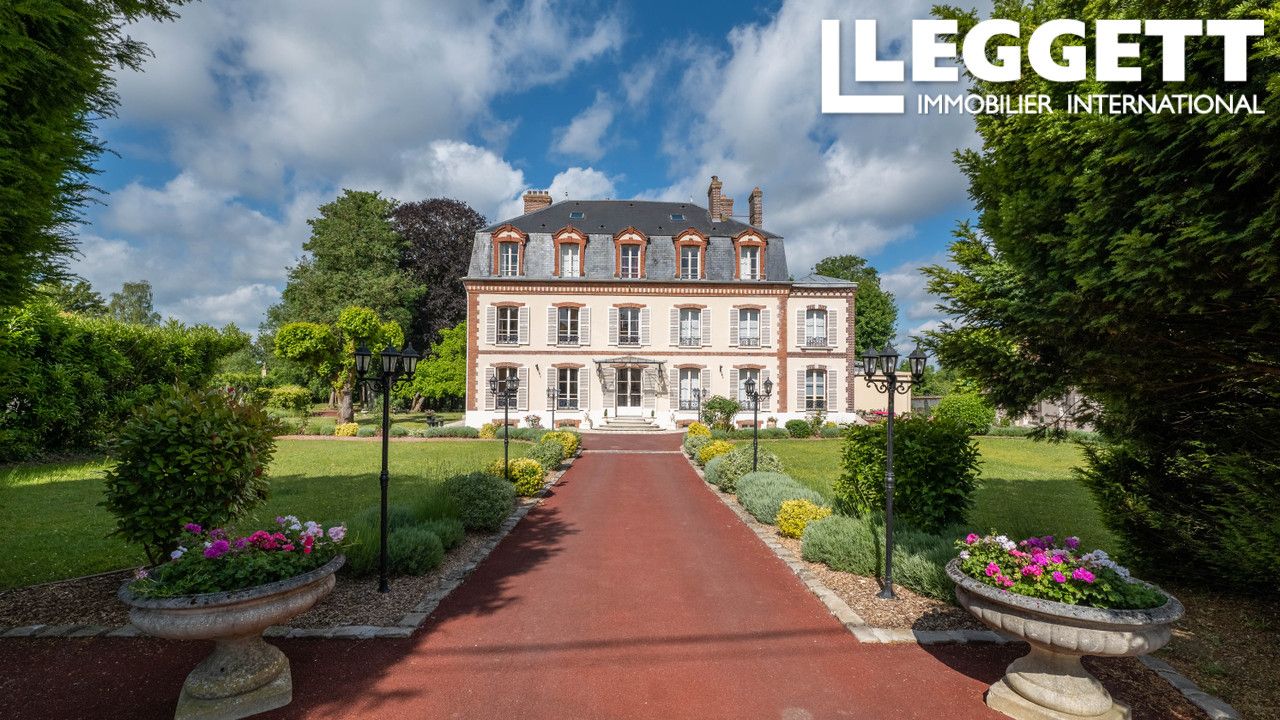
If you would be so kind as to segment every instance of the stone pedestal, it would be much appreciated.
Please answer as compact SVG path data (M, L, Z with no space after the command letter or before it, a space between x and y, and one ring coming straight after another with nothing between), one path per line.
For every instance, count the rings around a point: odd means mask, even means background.
M1127 706L1114 702L1110 694L1101 683L1084 669L1078 656L1054 653L1032 646L1031 652L1010 664L1004 677L989 689L985 700L988 706L1011 717L1028 720L1130 720L1131 714Z

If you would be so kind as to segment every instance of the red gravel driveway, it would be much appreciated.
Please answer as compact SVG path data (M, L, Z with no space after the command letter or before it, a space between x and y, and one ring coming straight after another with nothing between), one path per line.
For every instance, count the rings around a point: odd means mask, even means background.
M787 568L712 494L676 451L679 435L585 435L586 451L542 505L534 509L411 639L400 641L293 640L277 642L292 659L295 702L271 718L926 718L930 720L1002 717L984 707L981 695L1018 649L989 646L861 646ZM143 639L0 641L0 717L170 718L182 679L205 650L204 646Z

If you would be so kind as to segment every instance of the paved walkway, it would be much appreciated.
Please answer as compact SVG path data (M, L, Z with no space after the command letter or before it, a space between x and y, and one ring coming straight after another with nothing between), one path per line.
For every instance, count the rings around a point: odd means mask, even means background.
M532 511L412 639L401 641L277 641L292 659L295 703L269 717L372 718L927 718L931 720L1002 717L984 707L980 695L1018 650L991 646L861 646L725 506L710 493L676 450L679 436L587 435L585 452L544 503ZM183 676L206 650L205 646L145 640L9 640L0 644L0 695L4 717L170 717Z

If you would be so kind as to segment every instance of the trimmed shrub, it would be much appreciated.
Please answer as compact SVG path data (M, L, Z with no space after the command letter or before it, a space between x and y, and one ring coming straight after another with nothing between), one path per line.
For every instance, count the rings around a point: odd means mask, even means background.
M419 437L430 438L436 438L440 437L449 438L480 438L480 433L476 428L460 425L451 426L431 427L417 431L415 435Z
M453 549L463 542L466 536L466 531L461 521L456 518L440 518L423 522L422 526L429 530L437 536L446 552Z
M371 426L360 426L357 431L357 437L374 437L378 435L378 429Z
M268 407L277 409L300 415L308 414L313 400L309 389L296 385L284 385L269 389L269 396Z
M776 521L780 534L786 537L795 538L800 538L808 524L827 517L831 515L831 509L806 499L791 499L783 502L776 515Z
M734 445L728 441L716 440L706 444L698 451L697 460L700 465L705 466L712 459L718 456L726 454L733 451Z
M814 491L802 486L789 476L779 472L759 471L747 473L738 480L736 490L737 498L744 508L758 520L765 523L774 524L780 508L786 500L805 499L817 504L823 504L823 497Z
M515 490L511 483L506 482L503 478L482 472L476 472L468 474L452 476L444 481L445 490L458 509L459 517L466 529L489 532L498 530L511 511L515 498Z
M807 524L802 537L802 558L825 564L833 569L876 578L882 575L884 527L881 523L842 515L833 515ZM953 584L945 575L945 564L955 556L954 539L965 532L960 527L950 526L938 534L920 532L904 527L895 531L894 582L919 594L954 604Z
M711 441L710 437L706 435L698 435L686 434L683 444L685 453L691 458L697 459L699 451Z
M526 457L539 463L545 471L549 472L559 467L565 456L564 446L557 440L548 440L544 439L529 450Z
M967 429L951 422L907 417L895 421L895 511L904 522L926 530L937 530L948 524L962 523L972 502L978 466L978 450ZM884 504L884 456L886 444L886 423L865 426L851 426L844 444L841 474L833 484L834 506L839 513L862 516L880 511Z
M711 433L710 428L706 425L700 422L693 422L688 426L686 435L691 436L695 436L710 437Z
M749 444L735 449L724 455L725 459L719 469L717 485L721 490L731 493L736 492L737 482L745 475L752 472L752 448ZM757 469L761 471L780 473L785 471L779 458L774 453L761 448L758 455Z
M554 440L561 443L564 448L564 459L576 456L580 448L581 442L581 437L578 433L571 431L562 429L546 433L542 436L541 441L545 442L549 440Z
M785 422L785 428L791 438L805 438L814 436L814 429L812 425L805 420L799 419L792 419Z
M995 421L995 408L987 399L977 392L954 392L943 396L932 411L931 416L935 421L949 422L963 427L971 434L978 434L986 431Z
M356 437L361 426L354 422L335 425L333 434L336 436L347 437Z
M509 438L517 440L524 440L532 442L539 442L543 436L550 431L544 428L523 428L511 427ZM500 425L496 431L496 437L500 438L503 436Z
M717 395L709 398L702 404L702 420L713 428L729 429L735 416L742 407L740 402L727 397Z
M397 425L391 425L389 429L389 437L408 437L410 433L408 429L403 426Z
M279 427L259 405L243 402L217 389L171 388L153 402L140 408L124 425L111 451L116 464L105 473L105 508L116 517L114 535L141 546L153 564L173 551L186 523L197 523L208 528L221 527L241 517L268 496L267 471L275 449L274 436Z
M719 479L720 469L724 461L724 455L720 455L710 460L706 465L704 469L704 475L706 482L719 486Z
M388 504L388 527L389 531L417 524L420 522L416 514L408 507L398 504ZM352 522L358 524L368 523L376 526L380 526L380 505L373 505L364 509Z
M881 572L883 534L869 520L841 515L833 515L808 524L802 536L802 556L804 560L825 564L832 569L876 578Z
M456 519L459 515L459 508L442 483L437 483L426 486L418 497L413 499L411 506L415 520L420 523L445 518Z
M847 431L847 427L834 424L827 424L822 427L820 432L821 438L839 438L845 436Z
M528 457L511 459L508 469L511 481L517 494L528 497L535 495L543 488L546 471L543 465L536 460ZM500 476L503 472L504 466L503 461L499 458L486 469L490 474Z
M497 436L497 432L498 426L493 423L485 423L478 429L478 436L482 439L495 439Z
M444 548L439 537L424 525L411 525L391 532L388 537L388 563L390 572L416 576L423 575L439 566L443 562Z

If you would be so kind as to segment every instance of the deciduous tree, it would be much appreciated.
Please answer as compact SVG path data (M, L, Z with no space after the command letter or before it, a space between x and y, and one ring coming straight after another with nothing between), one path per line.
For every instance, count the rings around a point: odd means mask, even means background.
M434 345L438 334L448 330L466 319L466 294L460 279L467 273L475 233L487 224L485 218L465 203L448 198L436 198L399 205L392 214L393 226L405 242L401 256L401 266L409 275L415 285L423 289L423 295L412 304L408 335L416 345L425 350Z
M108 306L108 311L112 317L122 322L144 325L159 325L161 318L160 314L154 310L153 295L151 284L145 280L123 283L121 291L111 294Z

